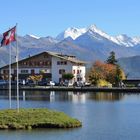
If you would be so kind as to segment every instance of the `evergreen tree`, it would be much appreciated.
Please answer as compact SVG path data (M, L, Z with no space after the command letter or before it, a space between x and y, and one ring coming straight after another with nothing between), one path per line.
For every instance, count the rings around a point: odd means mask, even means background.
M115 52L113 50L111 53L110 51L110 56L108 57L106 62L109 64L116 65L117 65L117 61L115 57Z

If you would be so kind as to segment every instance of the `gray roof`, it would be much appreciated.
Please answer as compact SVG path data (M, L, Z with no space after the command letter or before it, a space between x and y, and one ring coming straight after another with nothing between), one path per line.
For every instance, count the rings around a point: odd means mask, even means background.
M72 55L64 55L59 53L47 51L45 52L43 52L29 57L18 61L18 62L22 62L30 59L40 55L46 53L52 56L63 59L67 61L69 61L73 63L80 64L87 64L85 63L87 62L76 59L76 57ZM0 68L1 69L8 67L10 66L8 65L6 65ZM17 63L15 62L10 65L14 65Z
M63 59L74 63L85 64L87 63L84 61L82 61L75 58L77 57L69 55L58 54L60 53L48 52L47 50L47 53L55 57Z

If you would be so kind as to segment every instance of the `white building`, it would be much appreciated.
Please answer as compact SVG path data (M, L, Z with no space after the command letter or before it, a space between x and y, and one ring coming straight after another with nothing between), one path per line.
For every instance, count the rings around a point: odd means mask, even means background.
M35 55L19 61L19 78L21 79L25 79L25 80L31 75L38 75L43 73L43 75L47 80L51 80L57 83L59 83L61 80L62 82L62 74L67 73L71 73L75 76L74 77L71 82L73 83L75 81L81 81L85 82L85 62L79 60L74 56L60 54L52 52L42 52L42 53ZM0 68L0 72L3 79L8 79L9 73L9 65L3 66L5 67ZM11 64L12 70L12 76L13 80L16 79L16 63L12 63L14 64Z

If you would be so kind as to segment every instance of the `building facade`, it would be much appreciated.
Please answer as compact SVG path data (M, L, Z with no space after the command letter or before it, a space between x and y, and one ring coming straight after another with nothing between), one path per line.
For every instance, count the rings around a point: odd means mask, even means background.
M60 54L52 52L42 52L42 53L35 55L19 61L19 79L22 79L27 80L29 76L43 74L43 75L48 81L51 80L57 83L61 82L62 80L62 75L65 73L71 73L75 76L74 77L71 82L80 81L86 82L85 81L85 75L86 71L85 66L85 62L78 60L77 60L75 56L65 55ZM8 79L9 75L9 65L3 66L5 67L0 68L0 73L2 78L4 79ZM16 63L12 63L14 64L11 64L11 68L12 80L16 80L16 71L17 73L16 67Z

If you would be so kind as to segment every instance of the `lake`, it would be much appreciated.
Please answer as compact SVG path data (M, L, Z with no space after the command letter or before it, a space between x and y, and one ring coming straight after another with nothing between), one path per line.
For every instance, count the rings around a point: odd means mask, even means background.
M81 128L67 129L46 129L24 130L13 131L9 130L0 130L0 139L3 140L94 140L132 140L132 139L136 140L140 140L140 132L139 134L140 126L140 94L132 93L133 94L123 93L104 93L96 92L98 93L87 92L83 93L79 92L57 92L51 91L53 92L45 91L20 91L20 108L47 108L59 111L62 111L69 115L82 121L83 125ZM7 91L0 91L0 108L5 109L9 107L8 95ZM12 93L12 108L16 108L16 95L14 91Z

